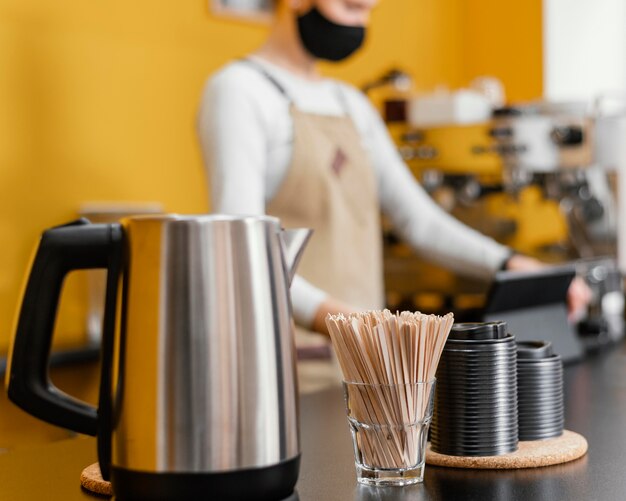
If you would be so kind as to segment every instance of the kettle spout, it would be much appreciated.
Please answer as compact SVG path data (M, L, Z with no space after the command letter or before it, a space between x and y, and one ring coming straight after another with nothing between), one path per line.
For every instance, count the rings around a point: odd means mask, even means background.
M288 270L290 284L295 275L295 271L308 241L314 231L306 228L299 228L297 229L283 229L280 235L284 251L284 258L287 270Z

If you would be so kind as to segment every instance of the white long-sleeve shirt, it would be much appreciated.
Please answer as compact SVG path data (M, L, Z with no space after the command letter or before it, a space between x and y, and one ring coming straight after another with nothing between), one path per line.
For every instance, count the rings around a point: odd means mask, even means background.
M328 78L313 81L304 79L259 58L253 58L255 63L261 65L285 90L289 98L280 93L274 84L254 66L244 61L233 62L212 76L205 85L198 117L198 132L209 180L214 212L233 214L264 214L266 206L275 195L290 166L294 136L293 125L289 107L291 102L302 111L326 115L343 115L347 112L354 122L360 134L363 146L369 154L377 182L380 206L402 237L423 256L462 274L488 279L499 269L511 251L463 224L441 209L419 185L402 160L380 116L363 94L347 84ZM300 277L296 277L291 287L294 315L298 323L308 327L327 294Z

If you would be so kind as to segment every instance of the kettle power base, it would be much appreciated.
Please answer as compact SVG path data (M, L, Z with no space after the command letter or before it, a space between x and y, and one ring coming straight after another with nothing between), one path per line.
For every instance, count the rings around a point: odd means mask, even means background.
M94 463L84 469L81 473L80 478L81 486L89 492L102 496L112 496L113 494L112 486L110 482L106 481L102 478L99 463Z
M95 463L85 468L79 477L84 490L99 497L113 495L112 484L116 485L117 494L115 498L132 499L149 499L155 501L195 501L208 492L216 499L227 501L248 501L252 499L260 501L297 501L298 495L294 488L297 481L300 463L300 455L271 466L233 471L202 474L185 472L181 473L157 473L127 470L113 466L112 471L112 482L104 481L101 475L99 463Z
M498 456L484 456L476 457L443 455L432 451L430 442L427 446L426 455L426 463L430 465L457 468L486 469L516 469L541 467L565 463L579 458L586 454L588 448L588 444L585 438L579 434L565 429L562 436L550 439L533 441L520 441L518 450L512 453Z

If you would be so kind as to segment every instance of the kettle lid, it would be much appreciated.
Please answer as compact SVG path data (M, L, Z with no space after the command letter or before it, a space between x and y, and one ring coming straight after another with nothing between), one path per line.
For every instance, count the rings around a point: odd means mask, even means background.
M167 214L149 214L129 216L123 219L124 221L135 222L149 221L152 222L186 222L209 223L248 222L263 222L275 224L280 226L280 220L274 216L264 215L243 215L221 214L205 214L189 215L173 213Z

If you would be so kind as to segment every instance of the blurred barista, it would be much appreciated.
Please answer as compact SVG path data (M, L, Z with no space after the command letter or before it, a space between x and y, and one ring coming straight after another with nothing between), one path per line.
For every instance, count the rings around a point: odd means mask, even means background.
M521 256L459 222L434 203L405 166L378 113L363 94L350 85L321 76L316 70L316 60L342 61L362 47L371 10L378 0L277 0L274 24L264 45L244 59L232 62L209 78L203 94L198 124L201 144L210 182L214 212L234 214L269 214L279 217L285 227L309 227L315 230L292 286L294 314L297 324L325 334L324 317L331 313L384 307L380 214L381 209L405 240L424 257L466 275L489 279L500 269L530 270L542 266L537 260ZM588 289L578 281L569 291L571 312L588 302Z

